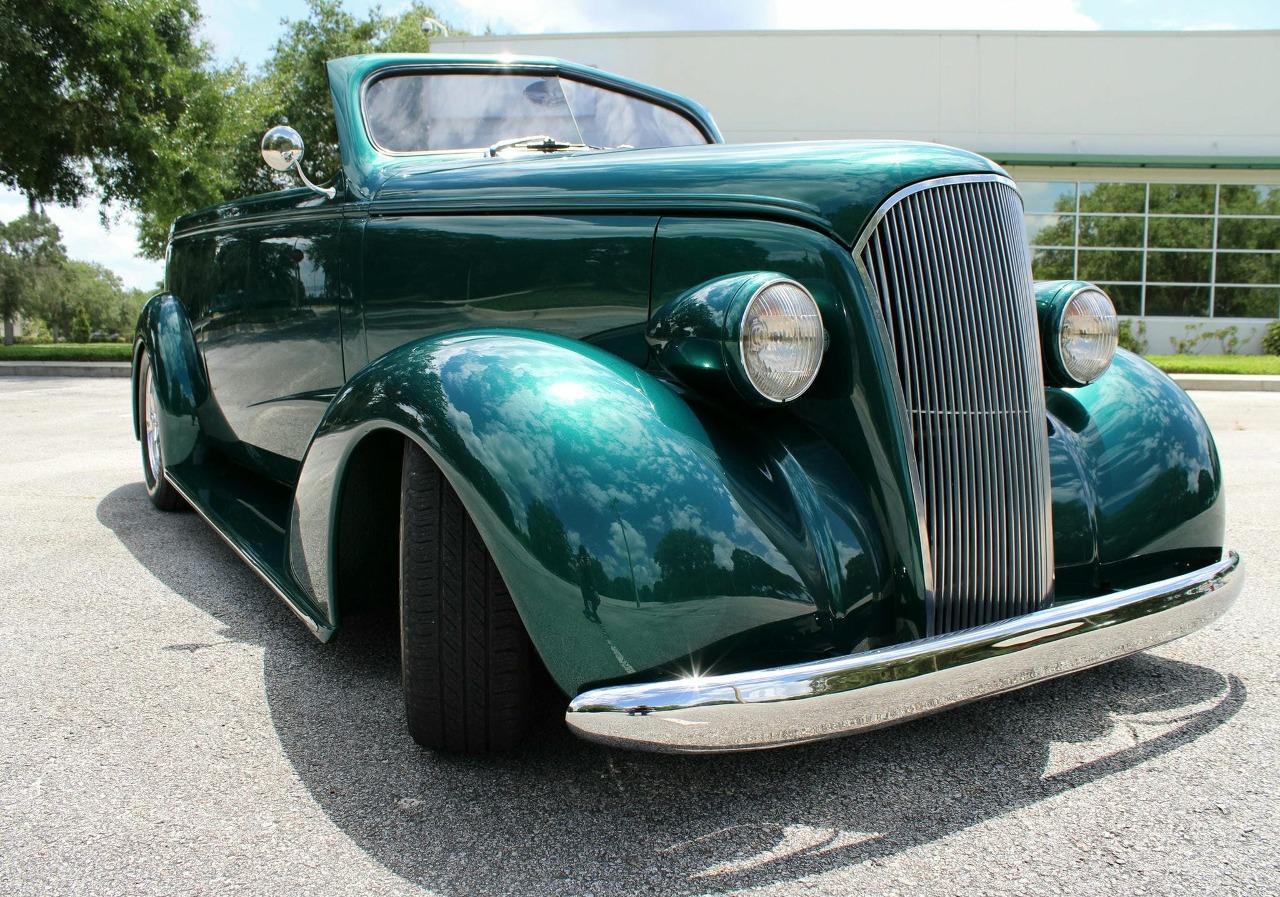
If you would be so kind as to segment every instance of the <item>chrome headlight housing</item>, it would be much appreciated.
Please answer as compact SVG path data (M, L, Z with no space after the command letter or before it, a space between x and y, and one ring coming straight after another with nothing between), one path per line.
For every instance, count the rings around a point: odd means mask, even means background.
M648 339L663 367L680 381L703 392L729 392L752 403L773 405L791 402L805 393L816 380L827 342L819 306L811 293L797 281L772 272L755 272L714 279L678 297L656 312L650 323Z
M1037 298L1046 381L1051 385L1066 387L1082 387L1097 380L1109 367L1118 346L1119 322L1113 303L1104 291L1095 285L1078 281L1037 284Z

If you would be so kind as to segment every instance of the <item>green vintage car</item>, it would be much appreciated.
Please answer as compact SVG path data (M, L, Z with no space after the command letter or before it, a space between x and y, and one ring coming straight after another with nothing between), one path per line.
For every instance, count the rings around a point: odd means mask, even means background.
M1188 633L1223 614L1243 582L1239 557L1224 549L1223 477L1212 437L1192 401L1160 371L1117 347L1117 315L1103 290L1084 282L1033 283L1018 190L997 164L959 148L897 141L725 145L709 114L691 100L586 67L546 58L382 55L337 59L328 65L343 167L322 187L306 179L297 132L276 127L262 141L266 163L299 174L303 186L198 211L174 223L164 291L147 302L137 328L133 385L146 488L159 509L195 508L322 641L359 608L398 601L406 714L411 736L429 748L475 752L511 747L525 736L546 673L567 699L566 722L581 737L627 747L682 753L766 748L866 730L1118 658Z

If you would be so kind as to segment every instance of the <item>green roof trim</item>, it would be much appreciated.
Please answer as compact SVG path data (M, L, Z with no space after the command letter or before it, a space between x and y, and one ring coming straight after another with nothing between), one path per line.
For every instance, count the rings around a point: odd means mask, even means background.
M1220 156L1119 154L1105 155L1065 155L1053 153L983 152L985 156L1002 165L1085 167L1170 168L1253 169L1280 169L1280 156Z

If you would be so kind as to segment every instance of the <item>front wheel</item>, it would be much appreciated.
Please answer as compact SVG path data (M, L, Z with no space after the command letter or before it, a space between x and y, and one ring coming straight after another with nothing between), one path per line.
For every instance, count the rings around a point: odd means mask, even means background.
M172 511L180 509L185 503L174 488L164 477L164 465L159 426L159 406L156 383L148 353L144 349L139 362L137 394L135 398L140 426L142 458L145 483L149 497L154 506L161 510Z
M532 721L537 665L531 643L505 585L475 525L441 471L417 445L407 440L402 458L400 546L400 605L402 680L408 725L413 739L426 748L468 753L483 753L511 748L522 740Z

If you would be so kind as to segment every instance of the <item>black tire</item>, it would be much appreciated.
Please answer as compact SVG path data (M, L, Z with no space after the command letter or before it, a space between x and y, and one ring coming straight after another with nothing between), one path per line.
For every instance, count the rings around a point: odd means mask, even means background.
M408 726L414 740L428 749L465 753L483 753L510 749L521 742L533 721L537 663L534 650L505 585L470 516L440 470L416 444L406 441L402 463L400 545L400 606L402 681Z
M139 360L136 401L144 479L149 498L154 506L163 511L174 511L182 509L186 503L163 475L164 467L163 455L158 440L153 448L149 448L149 427L148 416L152 394L149 389L152 372L148 353L144 349Z

